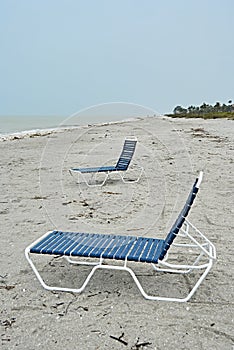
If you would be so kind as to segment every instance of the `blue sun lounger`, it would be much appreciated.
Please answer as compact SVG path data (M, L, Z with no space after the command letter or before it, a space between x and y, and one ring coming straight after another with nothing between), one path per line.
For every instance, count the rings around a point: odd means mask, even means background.
M112 172L117 172L120 176L123 182L130 182L125 180L122 174L122 173L127 171L128 169L136 148L137 141L135 138L130 140L130 138L125 140L122 151L118 160L115 166L107 166L93 167L77 168L73 168L69 169L70 174L73 175L77 174L83 176L83 178L88 186L103 186L105 183L107 179ZM98 173L105 173L106 176L101 184L90 184L88 180L87 182L86 176L83 175L86 174L96 174ZM143 168L139 169L141 170L140 174L137 179L133 182L138 182L140 178Z
M104 269L121 270L129 272L143 296L147 299L184 302L189 300L195 292L210 270L216 257L216 251L214 245L194 226L188 221L187 217L198 191L202 178L202 171L194 184L186 202L183 208L175 222L171 228L165 239L149 238L145 237L90 233L51 231L47 233L26 248L25 253L27 259L38 279L44 288L49 290L58 291L76 292L79 293L83 291L94 273L98 269ZM133 270L129 265L135 263L142 263L152 264L153 270L186 274L192 271L200 271L203 272L194 286L185 297L180 298L151 295L146 293ZM64 257L69 263L87 265L93 265L93 268L80 288L58 287L50 286L45 283L35 266L31 258L32 254L37 255L47 255ZM195 260L189 263L183 264L173 264L168 262L169 252L173 246L183 250L182 257L192 251L196 254ZM174 244L174 241L177 236L181 236L186 242Z

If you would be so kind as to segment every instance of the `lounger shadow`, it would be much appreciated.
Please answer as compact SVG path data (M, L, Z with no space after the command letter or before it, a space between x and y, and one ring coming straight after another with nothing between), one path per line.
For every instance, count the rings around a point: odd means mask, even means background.
M210 270L216 258L216 250L213 244L192 224L188 221L187 217L198 191L202 178L202 171L194 184L186 202L183 208L175 222L171 228L165 239L150 238L142 237L105 234L71 232L53 231L48 232L31 244L25 250L25 255L36 276L43 287L49 290L81 293L87 285L90 279L97 269L102 269L121 270L129 272L144 298L151 300L174 301L183 302L187 301L191 298ZM147 294L132 268L129 265L133 263L150 264L155 271L160 271L181 274L187 274L191 272L201 272L197 282L191 289L187 295L181 298ZM78 288L74 288L50 286L45 283L34 264L31 258L32 255L45 255L60 256L65 258L69 263L73 264L92 265L93 267L82 286ZM188 264L177 264L168 262L169 258L169 253L173 246L183 250L182 256L188 255L191 251L195 254L194 260ZM182 237L183 243L174 243L174 239L178 236ZM168 276L168 289L170 286L170 280ZM88 261L84 261L83 258L88 258ZM90 262L91 257L94 261ZM179 260L182 257L178 255Z
M88 186L103 186L106 182L110 174L114 172L119 174L123 182L129 182L125 180L124 176L124 172L126 173L129 168L130 163L132 159L136 148L137 140L136 138L126 138L123 147L122 151L118 160L115 166L105 166L95 167L77 168L73 168L69 169L70 174L73 175L81 176ZM103 181L99 184L93 184L89 182L85 175L88 174L97 174L99 173L104 173L105 177ZM135 181L130 181L133 182L138 182L140 178L143 171L143 167L140 167L140 173Z

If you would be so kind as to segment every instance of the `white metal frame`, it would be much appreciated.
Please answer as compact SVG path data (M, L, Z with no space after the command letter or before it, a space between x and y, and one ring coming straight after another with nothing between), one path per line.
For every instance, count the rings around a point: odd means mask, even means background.
M193 249L198 252L196 259L191 265L184 264L179 265L166 262L169 260L169 254L161 261L157 265L153 264L152 265L155 271L160 271L181 274L186 274L190 272L199 270L203 272L194 286L188 294L184 298L167 297L151 295L147 294L143 288L142 285L134 272L128 265L129 262L127 256L122 265L111 265L109 258L107 264L102 257L95 262L74 260L70 257L64 256L67 261L72 264L85 265L89 265L93 266L91 271L80 288L71 288L50 286L45 283L30 257L30 249L38 242L51 232L50 231L28 246L25 250L25 255L37 278L43 287L48 290L55 291L60 291L80 293L84 290L91 278L97 269L121 270L129 272L144 298L150 300L167 301L186 302L192 297L210 270L216 258L216 250L213 244L193 225L187 220L181 230L181 234L184 238L189 239L191 243L183 243L173 244L174 247L178 247L188 249L189 251ZM206 258L206 262L199 264L200 260ZM200 244L199 240L203 240Z
M86 173L83 173L77 170L75 170L69 169L69 171L72 176L76 173L77 175L77 183L79 183L79 177L80 175L88 187L100 187L104 186L104 185L111 174L118 174L124 183L138 183L144 170L144 168L140 166L136 166L140 169L140 173L136 180L125 180L125 179L122 173L127 174L127 172L132 171L132 169L128 169L124 171L118 170L104 172ZM88 174L93 176L99 174L105 174L105 178L104 179L101 183L97 183L93 184L91 183L87 180L87 176L85 176L85 174L87 175Z

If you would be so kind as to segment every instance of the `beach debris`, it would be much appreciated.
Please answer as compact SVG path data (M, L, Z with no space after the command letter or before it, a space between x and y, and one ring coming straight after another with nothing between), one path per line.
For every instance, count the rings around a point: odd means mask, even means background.
M46 223L46 221L45 220L41 220L41 221L36 222L36 225L41 225Z
M55 256L50 260L52 261L49 261L48 265L52 267L55 267L56 265L55 266L54 261L57 259L61 259L61 256ZM64 265L59 266L62 267L64 267Z
M98 330L95 329L90 331L92 333L96 333L100 335L103 334L100 330L96 329Z
M104 191L101 193L105 194L109 194L122 195L122 193L120 192Z
M84 310L84 311L88 311L89 310L87 306L83 306L79 305L77 309L81 309L80 308Z
M74 301L75 300L72 300L67 303L69 304L67 304L65 309L63 313L59 313L60 316L65 316L67 313L70 306Z
M134 228L128 229L125 231L135 231L144 230L144 227L139 227L141 228Z
M203 128L191 128L191 130L189 131L187 131L193 135L191 136L203 138L207 138L211 140L209 141L221 142L226 141L229 139L226 137L222 137L218 135L213 135L207 131Z
M52 305L52 307L57 309L59 306L64 305L64 302L58 302L60 303L56 303L55 305Z
M12 317L9 319L3 320L5 321L0 320L0 324L6 328L4 329L11 327L13 323L17 322L16 321L16 318L14 317Z
M85 216L83 214L81 215L78 215L78 217L74 216L71 216L67 219L72 221L75 220L79 220L79 217L81 216Z
M204 128L200 127L198 128L191 128L192 131L198 133L207 133Z
M93 297L98 295L102 293L100 292L96 293L95 293L87 295L87 297Z
M62 316L61 317L66 315L68 312L68 310L70 306L75 300L71 300L66 304L66 306L64 302L59 302L54 305L51 306L51 308L58 310L58 316ZM63 307L65 306L64 310L59 311L60 310L62 306Z
M145 342L139 342L139 337L137 340L137 343L131 347L131 350L137 350L142 348L143 347L150 345L152 345L152 343L147 341Z
M32 198L32 199L37 200L44 200L48 198L48 196L36 195L33 197Z
M67 201L69 202L63 202L62 205L67 205L72 203L72 201Z
M111 338L115 340L118 341L126 346L128 345L128 342L122 339L124 337L124 333L123 333L118 337L116 337L112 335L110 335L110 339Z
M10 290L16 287L13 285L0 285L0 289L3 289Z
M8 214L9 212L9 208L7 208L5 209L0 211L0 214Z
M89 205L85 199L83 200L81 200L80 203L84 206L89 206Z
M9 342L11 340L10 337L4 337L6 338L1 338L2 342L6 341Z

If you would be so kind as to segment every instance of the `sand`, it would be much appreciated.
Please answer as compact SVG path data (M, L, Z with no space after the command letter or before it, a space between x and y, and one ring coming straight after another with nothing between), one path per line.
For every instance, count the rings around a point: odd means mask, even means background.
M0 289L1 301L0 326L1 349L92 349L225 349L230 350L234 348L233 271L234 244L233 237L234 220L233 209L233 156L234 122L229 120L173 119L162 117L147 117L132 121L55 131L33 133L1 139L1 192L0 209L1 231ZM163 238L184 202L194 180L200 170L204 170L204 177L198 197L189 218L216 246L218 258L213 268L196 293L188 303L176 303L148 301L142 297L129 275L124 272L100 271L96 273L82 294L50 292L42 288L25 258L24 249L32 242L50 229L138 235ZM111 165L118 159L125 136L137 136L138 144L129 175L131 180L138 175L138 167L143 165L144 171L139 183L123 184L117 175L113 175L103 187L88 188L83 182L78 184L68 171L69 167ZM155 274L149 266L137 264L136 271L146 287L162 294L181 295L190 288L193 278L167 274ZM78 287L85 274L85 267L78 275L76 267L71 267L62 259L44 257L37 257L37 266L46 280L57 284Z

